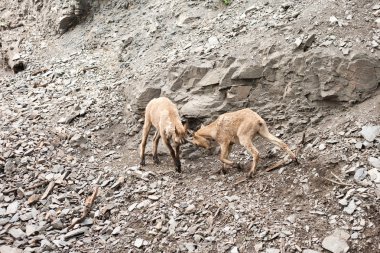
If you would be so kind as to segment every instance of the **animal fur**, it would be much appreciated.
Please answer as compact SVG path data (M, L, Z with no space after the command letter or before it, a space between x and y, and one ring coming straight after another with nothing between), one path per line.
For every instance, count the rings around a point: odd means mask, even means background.
M177 171L181 173L181 165L179 156L180 152L180 145L184 143L185 141L187 130L187 124L182 125L178 111L174 103L173 103L166 97L154 98L147 104L145 112L145 119L143 128L142 141L140 145L140 151L141 165L145 165L145 148L150 129L153 125L156 129L153 139L153 157L154 163L159 164L160 162L157 155L157 148L160 137L169 150ZM174 149L173 148L170 142L172 142Z
M223 164L222 172L226 173L226 166L235 166L240 168L240 165L228 159L233 144L240 144L246 148L253 158L252 166L248 174L249 178L255 173L258 161L259 161L259 153L252 143L253 138L258 134L272 143L278 146L290 155L296 161L296 156L285 143L271 134L268 129L265 121L255 112L249 109L243 109L238 111L226 113L221 115L212 123L206 126L202 126L198 131L194 133L192 143L203 148L210 148L210 139L214 140L220 145L221 149L220 159Z

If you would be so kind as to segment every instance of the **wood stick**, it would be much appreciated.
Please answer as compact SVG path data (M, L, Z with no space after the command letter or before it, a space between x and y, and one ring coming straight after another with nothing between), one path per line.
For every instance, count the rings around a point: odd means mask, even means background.
M275 163L265 170L267 172L269 172L278 168L284 165L286 165L290 163L290 161L288 160L283 159Z
M344 182L338 182L334 180L324 177L324 179L331 182L339 185L350 186L355 186L355 185L343 183Z
M115 189L119 187L120 185L124 183L125 179L122 175L121 177L119 177L117 181L109 188L114 189Z
M51 181L43 194L40 199L41 200L42 200L48 197L52 191L56 184L62 184L63 180L67 179L66 178L71 172L70 170L66 170L57 180L53 181Z
M97 195L99 187L97 184L95 187L92 195L86 198L83 212L80 218L76 219L73 220L71 225L68 226L68 229L70 229L74 227L77 224L83 221L89 213L91 209Z
M31 189L37 188L46 184L50 182L46 180L43 180L45 181L40 182L26 188L26 190L33 190Z
M43 68L42 68L33 72L31 75L34 76L38 75L38 74L47 72L48 70L49 69L45 67Z

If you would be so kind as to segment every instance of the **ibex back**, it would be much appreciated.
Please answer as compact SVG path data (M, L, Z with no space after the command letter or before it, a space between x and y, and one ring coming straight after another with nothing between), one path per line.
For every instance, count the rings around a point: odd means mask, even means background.
M259 158L259 153L252 143L253 138L258 134L284 150L296 161L296 156L285 143L271 134L268 129L265 121L255 112L249 109L243 109L238 111L222 114L212 123L204 127L202 126L198 131L194 133L192 143L205 148L210 148L210 139L212 139L219 143L221 150L220 159L223 163L223 167L222 169L225 174L226 170L226 165L231 166L236 166L240 168L240 165L228 159L233 144L240 144L244 146L253 157L253 161L248 176L252 176L255 172Z
M167 146L172 157L177 171L181 173L181 165L179 155L180 149L179 151L180 145L184 144L187 130L187 124L184 126L182 125L178 111L175 105L167 97L162 97L153 99L147 104L145 112L145 119L143 128L142 141L140 145L140 151L141 165L145 165L145 148L150 129L151 129L152 124L156 129L153 139L153 160L158 165L159 161L157 154L157 146L161 137L166 146ZM174 148L171 146L170 141L172 141Z

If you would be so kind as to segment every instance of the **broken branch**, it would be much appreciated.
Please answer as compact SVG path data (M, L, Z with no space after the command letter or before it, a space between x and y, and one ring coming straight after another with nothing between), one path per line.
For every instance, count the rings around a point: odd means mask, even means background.
M74 227L77 224L83 221L89 213L91 209L97 195L99 187L97 184L95 187L92 195L86 198L83 212L80 218L76 219L73 220L71 225L68 226L68 229L70 229Z
M56 184L61 184L71 172L70 170L66 170L57 180L53 181L50 182L47 188L41 197L40 200L42 200L48 197L52 191Z
M342 182L338 182L334 180L324 177L324 179L331 182L339 185L350 186L355 186L351 184L347 184Z

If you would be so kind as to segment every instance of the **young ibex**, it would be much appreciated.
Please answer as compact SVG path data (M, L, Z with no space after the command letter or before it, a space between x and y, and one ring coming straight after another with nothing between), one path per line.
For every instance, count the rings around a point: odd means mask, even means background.
M255 112L249 109L243 109L238 111L222 114L213 122L207 126L203 126L193 134L192 144L206 148L210 148L210 139L212 139L219 143L221 150L220 159L223 164L222 172L226 173L226 166L235 166L240 168L240 165L228 159L233 144L241 144L246 148L253 157L252 165L248 175L250 177L255 173L259 157L259 153L252 143L252 141L256 134L260 135L287 152L291 156L293 160L297 160L295 155L284 142L274 136L269 132L265 121Z
M175 105L166 97L154 98L147 104L145 112L145 119L143 128L142 141L140 145L140 151L141 165L145 165L145 148L149 132L152 125L156 128L156 131L153 138L153 157L154 163L158 164L160 162L157 155L157 148L160 137L168 148L173 159L177 171L181 173L181 165L179 155L179 151L180 145L184 143L186 139L187 128L187 124L182 125L178 111ZM173 141L174 148L171 146L170 141Z

